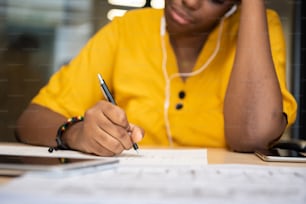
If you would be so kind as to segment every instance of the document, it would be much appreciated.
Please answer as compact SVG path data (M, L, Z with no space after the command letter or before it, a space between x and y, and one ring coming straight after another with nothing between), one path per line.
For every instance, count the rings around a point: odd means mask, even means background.
M217 204L229 203L242 204L255 204L259 203L276 204L286 204L290 203L299 204L305 204L306 198L305 184L306 182L306 168L290 167L256 166L248 165L208 165L203 167L183 166L157 166L153 167L145 166L119 166L117 168L100 171L82 175L65 177L55 177L51 175L27 174L0 188L0 196L2 204L13 204L22 202L23 204L42 203L72 203L76 204L91 203L124 204L128 203L137 204L166 204L190 204L194 203Z
M207 165L207 153L206 149L198 148L200 149L139 149L138 153L133 149L125 151L122 153L112 158L118 159L121 166L125 165L158 166L203 166ZM53 157L71 158L90 159L107 159L104 157L96 156L75 151L67 150L61 150L53 151L52 153L48 152L48 147L16 145L4 145L0 144L0 155L17 155L30 156Z
M0 186L0 198L1 204L16 204L21 202L25 204L40 203L72 203L77 204L90 203L125 204L129 203L136 204L190 204L194 203L217 204L229 203L248 204L259 203L276 204L285 204L289 203L300 204L306 204L306 193L305 189L306 177L306 167L290 167L247 165L208 165L206 149L140 149L138 155L134 150L126 151L116 157L121 161L115 167L106 169L67 175L60 175L45 173L29 172L7 184ZM83 158L91 155L70 151L56 151L56 154L66 154L66 156L78 156ZM12 150L8 147L4 148L0 147L0 153L4 150L8 153ZM23 150L28 150L20 153L29 154L30 150L27 145ZM46 148L39 147L46 155L50 155ZM37 154L35 150L30 154Z
M121 154L117 156L120 162L120 166L136 166L134 165L143 166L193 166L202 167L206 166L208 162L207 159L207 153L206 149L139 149L137 154L134 150L125 151Z

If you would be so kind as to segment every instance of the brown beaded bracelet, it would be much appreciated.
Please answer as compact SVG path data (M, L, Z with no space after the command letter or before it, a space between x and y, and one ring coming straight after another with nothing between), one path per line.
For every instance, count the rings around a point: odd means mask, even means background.
M84 117L82 116L76 116L68 119L67 122L60 126L57 131L56 141L57 145L56 147L50 147L48 151L51 153L54 150L58 150L58 149L62 150L66 150L71 149L68 146L63 143L62 138L63 134L67 131L68 128L77 123L84 120Z

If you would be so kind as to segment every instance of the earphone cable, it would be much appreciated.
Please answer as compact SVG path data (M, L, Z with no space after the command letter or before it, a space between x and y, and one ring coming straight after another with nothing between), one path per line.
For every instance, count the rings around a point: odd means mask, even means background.
M214 51L209 58L199 69L189 73L180 73L178 72L173 74L169 77L168 73L167 72L167 52L165 44L164 36L165 32L165 19L166 18L162 17L161 22L161 38L162 60L162 69L165 80L165 94L164 109L164 113L165 127L168 140L169 144L169 146L173 146L173 142L170 124L169 117L170 93L171 84L171 80L178 77L191 77L199 74L204 71L207 67L213 60L215 58L219 51L222 37L223 28L223 24L224 20L227 16L226 17L221 19L220 25L218 33L218 39Z

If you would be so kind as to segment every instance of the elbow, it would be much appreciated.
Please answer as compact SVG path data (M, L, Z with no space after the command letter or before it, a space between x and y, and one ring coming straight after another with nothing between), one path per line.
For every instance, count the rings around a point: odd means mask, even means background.
M22 116L20 116L17 121L16 124L16 126L14 130L14 135L17 142L26 143L25 138L24 138L22 133L24 132L22 130L24 129L21 127L25 126L23 124L23 120Z
M229 149L232 151L245 153L249 153L253 152L258 149L265 149L268 147L268 143L265 142L253 136L247 135L246 135L238 137L236 135L235 139L227 139L232 137L230 136L226 136L227 144Z
M277 140L281 137L282 133L285 128L280 127L278 128L255 128L243 130L236 131L230 130L225 130L225 138L229 149L233 151L239 152L250 153L256 151L254 150L263 149L268 149L271 145L271 144Z
M239 152L253 152L259 149L266 149L270 148L272 144L280 138L285 130L287 123L286 118L283 113L280 114L272 114L272 116L264 117L256 117L246 118L242 121L240 120L236 121L230 120L225 120L225 139L228 146L231 150Z

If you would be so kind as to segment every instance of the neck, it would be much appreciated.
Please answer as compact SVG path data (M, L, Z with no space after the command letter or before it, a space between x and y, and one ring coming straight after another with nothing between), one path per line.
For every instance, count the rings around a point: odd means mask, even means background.
M181 73L187 73L191 72L204 45L208 36L208 35L187 36L170 35L170 42L176 56L178 66L180 74Z

